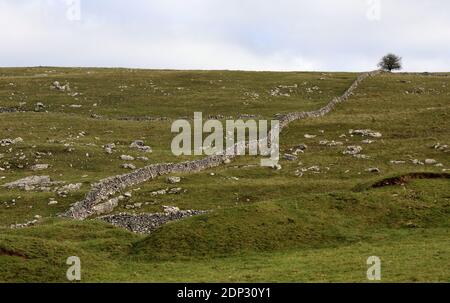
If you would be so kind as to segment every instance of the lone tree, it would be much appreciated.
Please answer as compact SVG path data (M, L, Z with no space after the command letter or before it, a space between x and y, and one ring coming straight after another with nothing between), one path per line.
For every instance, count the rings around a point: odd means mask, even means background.
M401 62L402 58L394 54L391 53L383 57L378 65L381 69L391 72L393 70L399 70L402 68L402 64Z

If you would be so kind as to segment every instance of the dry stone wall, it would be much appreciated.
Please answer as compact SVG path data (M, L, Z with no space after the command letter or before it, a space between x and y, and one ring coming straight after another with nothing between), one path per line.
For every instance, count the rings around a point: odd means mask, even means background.
M219 166L226 160L234 158L233 156L225 154L209 156L199 160L177 163L156 164L135 170L133 172L105 179L94 185L91 191L87 193L84 200L75 203L71 208L61 215L61 216L79 220L83 220L95 214L95 206L107 200L115 194L133 186L146 182L159 176L175 173L193 173ZM280 131L290 123L297 120L314 117L320 117L325 115L331 111L337 104L344 102L352 95L362 81L369 77L372 77L382 72L378 70L371 72L361 74L347 90L342 96L335 98L325 106L317 111L305 112L297 112L291 113L278 117L280 124ZM239 148L237 143L234 148Z

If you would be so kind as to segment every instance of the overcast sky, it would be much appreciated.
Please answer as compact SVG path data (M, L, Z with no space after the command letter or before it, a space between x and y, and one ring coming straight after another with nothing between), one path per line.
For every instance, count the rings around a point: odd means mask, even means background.
M194 69L285 70L360 71L374 69L380 57L388 52L393 52L402 56L406 71L450 71L450 1L444 0L214 0L0 0L0 66L89 66Z

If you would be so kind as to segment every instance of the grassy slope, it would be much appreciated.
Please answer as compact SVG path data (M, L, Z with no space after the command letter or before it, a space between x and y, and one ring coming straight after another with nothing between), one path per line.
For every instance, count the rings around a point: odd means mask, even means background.
M148 237L134 235L94 221L78 223L50 219L38 227L19 231L3 230L0 237L0 279L6 281L64 281L65 257L78 254L83 260L84 280L96 281L365 281L366 257L377 254L383 261L383 276L386 281L448 281L450 250L448 243L449 180L415 180L403 187L397 186L355 192L355 187L388 176L420 171L440 172L442 168L432 166L392 165L389 160L434 158L448 167L448 154L429 148L436 142L449 144L449 78L444 76L381 75L364 83L349 103L341 105L335 112L324 118L293 123L282 135L282 150L304 142L310 147L298 162L282 162L283 170L277 172L257 167L242 168L235 165L258 164L258 158L246 157L224 167L193 175L185 175L181 186L189 191L183 195L149 198L148 192L167 186L163 179L140 186L129 203L152 202L141 211L155 211L168 204L187 208L216 210L210 214L167 225ZM168 72L95 70L95 86L87 79L86 70L58 70L58 80L69 79L70 84L85 88L88 100L100 104L94 112L112 117L147 115L175 117L191 114L194 107L212 114L236 115L246 113L269 116L286 109L304 110L319 107L331 97L342 93L355 76L350 74L335 74L324 81L318 80L323 75L305 73ZM75 183L86 173L84 189L52 208L46 205L48 194L0 191L2 201L22 196L16 207L0 208L0 218L4 225L29 219L35 214L53 216L83 195L91 182L105 176L122 172L117 155L131 152L126 148L127 142L144 136L155 149L150 162L174 161L167 148L170 141L169 122L97 121L86 118L91 111L83 106L82 111L58 107L55 101L47 101L52 105L48 114L24 113L2 115L2 138L20 136L26 141L18 148L31 151L33 143L39 149L52 151L50 176ZM174 103L173 95L145 98L141 90L116 93L132 101L116 105L107 93L124 81L125 74L128 86L152 80L174 95L180 87L190 88L177 102L193 104L186 113ZM47 89L51 79L29 76L42 70L2 70L9 78L1 78L0 100L10 94L9 81L20 82L29 100L35 98L33 81L39 83L43 94L57 94ZM279 84L303 84L320 86L323 93L305 94L299 91L295 97L269 97L267 91ZM322 147L318 142L325 139L361 145L369 160L358 160L341 155L343 148ZM369 145L362 145L359 137L338 138L342 134L358 128L370 128L383 133L383 139ZM74 141L75 154L66 155L61 144L42 142L46 135L66 140L68 132L74 135L83 130L89 134ZM264 96L253 109L238 99L247 91L255 91ZM99 146L111 142L122 142L116 157L105 156ZM322 168L319 174L306 173L302 178L294 177L295 169L317 165ZM8 181L33 173L26 170L13 169L4 173ZM229 81L227 93L217 93L214 81ZM380 177L364 171L369 167L381 168ZM404 94L418 86L427 90L422 94ZM155 111L143 112L144 102L150 102ZM314 139L304 139L306 133L319 135ZM94 141L98 137L97 147L85 145ZM203 99L208 95L222 100ZM222 102L237 102L228 107ZM52 123L60 132L49 129ZM74 168L67 168L68 158ZM15 106L18 100L13 101L7 105ZM124 211L122 204L117 211Z

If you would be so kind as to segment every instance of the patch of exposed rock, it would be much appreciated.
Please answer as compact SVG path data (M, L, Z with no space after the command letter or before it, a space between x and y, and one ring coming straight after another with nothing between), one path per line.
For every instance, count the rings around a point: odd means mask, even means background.
M450 151L450 150L448 145L445 145L438 143L434 145L433 148L439 151L447 152Z
M134 161L135 159L134 157L127 155L121 155L120 158L121 160L128 161Z
M30 176L10 183L4 184L3 187L10 189L16 189L28 191L39 191L48 192L52 191L57 193L60 197L65 197L71 192L76 191L80 189L82 185L81 183L71 184L66 185L58 187L66 182L62 181L52 181L49 176Z
M338 141L331 140L333 141L331 141L327 140L323 140L319 142L319 145L331 147L341 146L345 143Z
M107 216L100 217L100 219L115 226L127 229L135 233L145 234L149 234L161 226L170 222L179 220L190 217L207 213L207 211L191 210L181 210L176 207L164 207L164 213L146 213L134 215L132 214L123 213Z
M374 131L369 129L366 129L362 130L349 130L349 134L353 135L357 135L365 137L380 138L382 137L382 134L379 132Z
M379 173L381 172L379 168L369 168L365 170L368 172L371 173Z
M286 154L288 153L284 154L283 159L287 160L288 161L295 161L299 158L297 156L292 154Z
M5 184L2 186L8 189L19 189L28 191L37 190L47 191L52 186L61 184L63 182L57 182L51 181L50 177L48 176L31 176L9 183Z
M103 146L104 149L106 153L111 154L112 154L114 149L115 149L116 145L113 143L109 143L111 144L107 144Z
M345 155L353 155L353 156L361 153L363 149L361 146L348 146L344 152L342 153Z
M76 191L80 189L82 185L81 183L77 183L75 184L69 184L56 189L57 194L62 197L67 197L67 195L71 192L72 192Z
M179 194L183 192L183 190L182 188L165 188L167 189L163 189L151 192L150 195L152 196L156 196L170 194ZM187 191L185 190L184 190L185 193Z
M122 164L121 167L125 169L135 170L136 168L137 167L133 164L129 163L124 163L126 164Z
M40 217L38 215L37 218L33 220L24 223L14 224L10 225L10 228L13 229L18 229L30 227L36 225L39 221Z
M308 148L307 145L303 144L299 144L299 145L293 147L289 149L289 151L291 154L296 156L300 153L304 153L307 149Z
M118 206L119 202L119 198L113 198L104 203L98 204L93 207L93 210L96 215L101 215L105 214L110 213L114 210L114 208Z
M45 170L49 168L49 164L36 164L30 167L30 169L34 171L38 171Z
M132 142L130 146L130 148L138 149L139 150L147 153L151 153L152 152L152 148L150 146L146 146L144 142L145 141L139 140L135 140L137 141Z
M181 182L181 178L179 177L172 176L167 178L167 182L170 184L176 184Z
M0 142L0 146L4 147L12 145L23 142L23 139L19 137L15 139L1 139Z
M51 88L61 91L69 91L71 90L70 87L69 83L64 84L66 85L61 85L59 81L54 81L51 86Z

